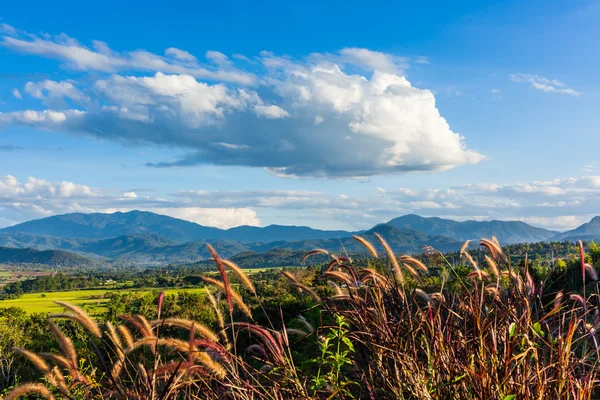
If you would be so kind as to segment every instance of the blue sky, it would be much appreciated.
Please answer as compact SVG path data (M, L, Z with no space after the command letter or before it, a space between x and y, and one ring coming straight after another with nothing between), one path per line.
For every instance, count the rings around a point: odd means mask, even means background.
M569 229L597 215L600 196L599 124L600 88L597 76L600 3L591 1L353 2L169 2L63 2L59 5L34 1L22 5L14 2L0 10L0 174L0 226L60 213L146 209L214 226L293 224L327 228L361 229L406 213L461 219L515 219L554 229Z

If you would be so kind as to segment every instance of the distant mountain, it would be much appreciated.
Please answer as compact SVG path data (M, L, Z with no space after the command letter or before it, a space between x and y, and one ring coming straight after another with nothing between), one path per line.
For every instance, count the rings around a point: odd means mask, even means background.
M589 222L583 224L577 228L557 235L551 238L551 240L556 241L571 240L569 241L582 240L600 240L600 216L596 216Z
M67 238L80 238L97 239L110 238L124 235L143 234L154 234L174 241L181 242L221 237L223 230L217 228L205 227L195 223L149 212L132 211L127 213L118 212L111 214L94 213L90 214L77 213L54 216L22 223L0 230L0 232L14 233L18 232L39 235L53 236Z
M96 265L97 263L90 259L73 253L60 250L47 250L41 251L33 249L23 249L0 247L0 263L9 264L41 264L49 266L62 267L84 267Z
M398 229L388 224L380 224L367 231L360 233L360 236L371 242L381 251L383 251L375 235L376 232L385 239L395 252L408 253L412 253L421 252L425 245L432 246L441 251L447 251L459 249L463 242L437 235L429 235L419 232L411 230L404 230ZM253 250L258 251L266 251L276 248L285 248L293 250L301 250L306 251L321 248L330 251L341 253L345 251L349 253L363 252L366 249L352 237L344 238L314 239L301 241L285 242L274 242L253 246Z
M125 213L119 212L111 214L94 213L90 214L77 213L54 216L22 223L4 229L0 229L0 233L18 234L28 234L66 238L87 239L102 239L113 238L126 235L149 234L156 235L180 243L205 240L228 239L244 242L266 242L280 240L291 241L315 238L320 239L336 237L349 237L351 233L339 230L328 231L299 226L292 226L272 225L264 227L241 226L227 230L211 227L207 227L191 222L149 212L133 211ZM44 239L40 238L38 245L43 246Z
M286 241L294 241L312 239L326 239L340 237L348 237L352 235L351 232L340 230L323 230L315 229L304 226L269 225L265 227L242 226L229 229L225 232L224 236L230 239L246 242L263 242Z
M431 235L441 235L461 241L486 237L496 236L501 244L511 244L527 242L536 242L545 241L555 236L558 232L535 227L519 221L468 221L460 222L452 220L435 217L427 218L412 214L396 218L387 223L399 229L408 229L417 231Z

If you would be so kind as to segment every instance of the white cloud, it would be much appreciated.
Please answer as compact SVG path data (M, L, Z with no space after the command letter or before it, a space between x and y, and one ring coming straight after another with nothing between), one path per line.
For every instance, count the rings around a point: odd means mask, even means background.
M565 84L555 79L551 80L545 77L538 75L515 73L517 74L510 74L510 78L512 81L519 82L529 83L531 87L544 92L550 92L575 96L579 96L581 94L573 89L566 87Z
M66 181L52 182L42 179L30 177L24 182L20 182L13 176L7 175L0 178L0 227L7 226L27 220L45 217L57 214L77 212L108 212L138 210L150 211L179 218L209 226L225 228L241 225L259 225L260 221L255 211L248 207L237 207L232 205L224 207L214 207L214 202L204 207L193 204L189 204L177 197L173 200L168 200L158 197L140 197L133 191L119 193L109 189L94 189L88 186ZM122 206L127 203L127 207Z
M28 83L30 93L47 103L51 95L76 101L89 98L90 102L80 102L79 110L56 104L43 111L24 111L0 114L0 122L29 125L40 128L110 139L123 143L164 145L181 149L186 154L174 162L159 161L149 164L158 167L210 164L261 167L281 176L333 178L358 177L414 171L442 171L461 165L478 163L485 157L467 148L464 137L453 131L437 109L432 91L414 88L403 75L402 69L408 67L409 59L367 49L347 48L335 54L314 54L299 60L263 52L258 59L262 65L252 67L252 73L235 67L234 61L216 50L204 54L213 67L201 67L186 50L168 48L165 57L142 51L116 53L102 42L95 42L89 49L68 36L4 36L0 44L13 50L58 59L75 70L106 72L112 75L89 75L94 84L75 88L73 81ZM116 74L124 70L138 72L129 76ZM246 84L258 84L256 89L247 89ZM155 72L149 76L143 76L146 71ZM345 157L331 157L334 153Z
M45 80L38 82L28 82L25 86L24 91L33 97L44 101L44 104L53 105L52 101L62 101L63 98L67 98L77 102L89 100L89 97L85 95L76 87L72 81L60 81L60 82L49 80Z
M497 89L493 88L495 89L491 89L490 92L492 94L497 94L501 93L501 90Z
M157 213L194 222L206 226L211 226L226 229L241 225L260 226L260 222L255 211L248 208L206 208L184 207L178 208L152 208L147 210Z
M14 88L11 93L12 93L12 94L15 98L20 100L21 98L22 100L22 96L20 92L17 88Z
M175 48L169 48L165 50L165 55L171 57L181 60L186 61L191 61L195 62L196 61L196 57L184 50L179 49Z
M245 85L255 84L255 78L253 74L240 71L232 67L220 68L204 67L194 61L193 56L185 51L173 48L166 49L167 58L142 50L138 50L118 53L110 49L105 43L98 41L93 42L93 48L89 48L82 45L76 40L64 34L54 36L47 34L38 35L27 33L20 34L15 30L11 32L4 31L8 36L4 36L0 42L0 46L2 46L21 53L37 55L62 61L69 68L82 71L96 71L113 73L122 70L157 71L176 74L188 74L198 78L239 83Z

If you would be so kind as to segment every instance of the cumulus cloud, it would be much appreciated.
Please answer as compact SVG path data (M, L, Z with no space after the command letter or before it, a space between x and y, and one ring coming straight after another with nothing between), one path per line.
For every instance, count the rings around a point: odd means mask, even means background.
M20 100L21 98L22 100L22 96L20 92L17 88L14 88L11 93L12 93L12 94L15 98Z
M538 75L525 74L519 73L514 74L510 74L510 79L516 82L529 83L530 87L541 91L548 92L571 95L572 96L579 96L581 93L571 88L566 87L566 85L558 80L554 79L549 79L545 77Z
M0 227L12 225L18 222L64 213L81 212L87 213L96 212L108 212L138 210L149 211L184 219L204 225L225 228L241 225L259 225L260 221L255 211L248 207L214 207L214 202L206 207L201 207L196 204L190 204L176 197L172 200L168 200L155 196L139 196L133 191L121 193L116 192L111 189L97 189L67 181L53 182L33 177L29 177L25 182L21 182L12 175L0 176L0 216Z
M181 49L168 48L163 56L141 51L117 53L101 42L94 42L92 47L84 46L66 35L6 35L0 45L16 51L60 60L72 69L101 72L90 76L94 80L91 85L78 87L71 81L30 82L27 92L47 103L52 94L81 103L76 107L51 107L42 111L26 110L0 114L0 122L27 125L45 129L110 139L123 143L164 145L181 149L184 155L174 160L149 160L148 165L156 167L185 166L207 164L261 167L278 176L332 178L359 177L415 171L440 171L479 162L485 157L467 147L464 137L453 131L437 109L433 92L412 86L402 72L410 63L409 59L367 49L345 48L334 54L312 54L302 60L279 56L263 51L249 72L235 66L235 60L217 51L209 51L204 56L210 66L200 66L194 56ZM122 73L135 70L135 74Z

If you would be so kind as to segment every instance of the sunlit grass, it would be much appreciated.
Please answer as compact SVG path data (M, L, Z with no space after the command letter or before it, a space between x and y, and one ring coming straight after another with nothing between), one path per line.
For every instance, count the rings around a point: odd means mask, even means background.
M64 308L54 303L54 301L61 301L68 302L84 308L93 315L105 311L103 304L107 301L101 297L109 292L128 292L145 293L152 292L153 289L134 290L126 289L119 290L103 289L92 289L88 290L82 289L72 291L24 294L23 296L17 299L5 300L0 300L0 308L17 307L23 308L28 313L54 313L61 312ZM190 293L205 293L204 288L199 288L177 289L164 290L166 294L175 294L182 291Z

